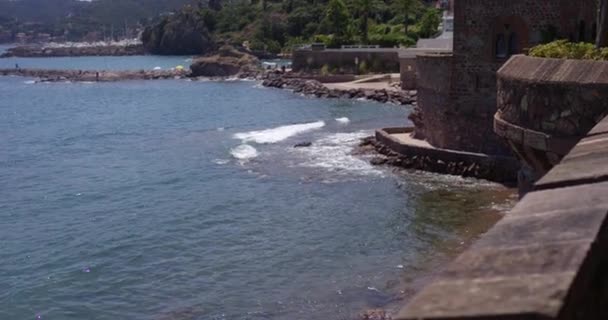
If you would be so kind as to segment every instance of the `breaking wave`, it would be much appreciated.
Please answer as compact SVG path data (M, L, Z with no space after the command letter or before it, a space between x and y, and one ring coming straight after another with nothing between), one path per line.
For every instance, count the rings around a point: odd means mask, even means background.
M242 144L232 149L231 150L230 152L233 157L240 160L249 160L257 157L258 156L258 152L255 148L251 146L246 144Z
M325 121L316 121L318 122L305 123L301 124L287 125L269 129L239 133L234 134L234 138L242 140L244 143L251 142L259 144L270 144L279 142L287 139L293 136L306 132L319 129L325 126Z
M346 117L342 117L340 118L336 118L335 121L341 124L346 124L350 123L350 119Z
M305 148L301 148L293 149L293 152L297 152L305 158L299 165L304 167L315 168L321 168L333 173L340 174L371 175L382 176L383 172L370 164L368 160L352 154L354 149L358 144L362 138L369 136L370 132L361 131L350 133L335 133L313 142L312 146Z

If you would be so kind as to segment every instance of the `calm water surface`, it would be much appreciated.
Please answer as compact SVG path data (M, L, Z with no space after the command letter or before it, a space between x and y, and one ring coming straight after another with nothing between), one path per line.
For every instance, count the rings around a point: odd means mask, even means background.
M371 134L373 128L405 124L409 108L355 101L310 99L279 90L259 88L254 82L141 81L91 84L71 83L32 84L23 78L0 76L0 288L0 319L156 319L160 320L223 319L351 319L364 309L387 306L402 296L450 254L445 247L462 244L476 234L477 221L494 218L484 209L504 202L487 195L489 191L502 189L490 183L373 167L363 158L350 155L359 138ZM295 143L312 141L311 148L292 148Z

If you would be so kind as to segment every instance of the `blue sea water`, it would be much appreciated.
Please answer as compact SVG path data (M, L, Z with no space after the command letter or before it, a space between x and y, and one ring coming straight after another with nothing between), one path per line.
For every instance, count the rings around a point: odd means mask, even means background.
M369 166L366 157L351 154L360 138L372 134L374 128L404 125L411 108L359 101L312 99L281 90L262 88L254 82L136 81L109 83L31 83L28 79L0 76L0 277L0 319L133 319L137 320L236 319L352 319L365 309L395 305L415 287L418 280L427 276L450 254L445 248L467 242L478 218L491 214L481 210L493 204L484 194L501 187L478 181ZM310 148L292 148L298 142L313 142ZM88 64L93 65L99 61L89 57ZM131 64L127 58L121 68Z

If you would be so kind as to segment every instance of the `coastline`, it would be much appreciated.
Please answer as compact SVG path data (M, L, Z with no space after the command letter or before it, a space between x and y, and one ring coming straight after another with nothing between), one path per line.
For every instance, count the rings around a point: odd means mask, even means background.
M443 263L466 248L461 241L453 241L453 239L446 239L434 245L436 246L429 250L430 258L426 259L418 266L413 266L411 269L407 267L399 272L404 274L401 280L400 278L399 284L387 285L392 291L402 288L403 293L396 294L394 299L385 307L389 315L393 314L391 309L400 307L404 301L411 298L421 287L433 280ZM495 217L491 214L485 214L479 213L480 220L475 219L464 225L457 228L469 239L473 239L485 232L493 223ZM134 75L134 79L120 78L123 76L136 71L118 72L121 76L109 76L115 71L108 71L108 76L102 76L107 81L131 80L142 79L157 79L152 76L151 78L139 78L141 75ZM267 73L260 73L255 75L249 74L250 75L243 74L238 77L243 79L252 78L263 81L261 78L267 76ZM300 92L306 94L318 97L333 98L325 95L326 89L319 88L320 95L313 93ZM316 83L315 80L305 79L300 79L297 81ZM94 75L96 71L85 71L90 75ZM79 71L70 70L77 76ZM62 79L58 78L51 81L62 81ZM480 208L479 212L486 210L485 208ZM227 78L219 78L215 80L224 80ZM187 75L181 79L189 79ZM153 71L140 71L144 73ZM343 98L340 96L336 96L335 98ZM365 97L354 97L357 99ZM391 101L384 101L390 104ZM413 280L411 275L415 275Z
M128 71L92 70L75 70L53 69L33 69L13 68L11 69L0 69L0 76L15 76L36 78L40 80L36 82L57 82L64 81L89 82L93 81L100 82L131 80L146 80L169 79L182 79L188 77L188 72L184 70L148 70Z
M303 75L287 73L283 74L279 73L266 73L262 83L263 86L284 89L288 89L294 92L321 98L365 99L375 101L382 103L388 103L400 105L416 105L416 99L417 95L416 91L406 91L398 89L386 88L379 89L369 88L348 88L348 86L341 87L334 84L330 86L326 85L319 81Z
M261 86L266 87L291 90L296 93L322 98L362 99L398 105L416 105L417 91L407 91L389 88L352 88L326 85L308 76L289 73L280 73L273 71L259 71L243 72L227 77L193 77L188 69L150 70L78 70L64 69L0 68L0 76L15 76L37 78L37 82L60 82L64 81L85 82L102 82L136 80L190 79L195 80L215 80L219 81L235 79L260 81Z

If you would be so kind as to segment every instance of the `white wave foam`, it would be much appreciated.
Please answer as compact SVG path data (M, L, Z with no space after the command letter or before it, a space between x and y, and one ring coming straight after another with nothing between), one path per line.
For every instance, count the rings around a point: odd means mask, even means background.
M346 124L350 123L350 119L346 117L342 117L340 118L336 118L335 121L341 124Z
M304 167L315 168L321 168L334 173L343 174L368 175L383 176L383 171L374 167L365 159L353 155L352 152L362 138L369 136L371 132L362 131L351 133L338 133L330 135L313 142L312 146L304 148L291 148L292 152L296 152L306 157L299 165Z
M270 144L279 142L287 139L293 136L306 132L319 129L325 126L325 121L318 121L316 122L282 126L275 128L263 130L238 133L234 134L234 138L242 140L244 142L252 142L260 144Z
M36 84L36 81L34 80L27 80L29 81L24 81L24 84Z
M152 69L154 70L159 70L163 69L159 66L157 66Z
M214 159L213 162L214 163L218 165L224 165L229 163L230 161L227 159Z
M258 151L253 147L249 145L245 144L236 147L232 149L231 150L230 152L233 157L240 160L247 160L252 159L258 156Z

